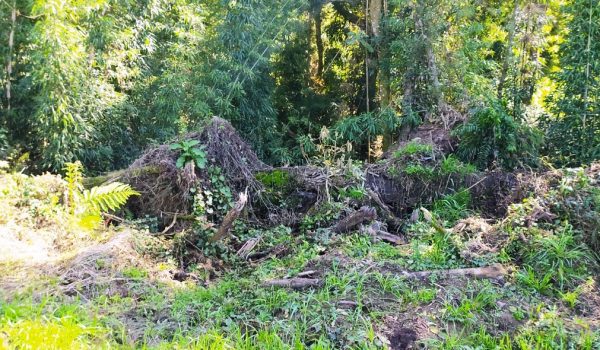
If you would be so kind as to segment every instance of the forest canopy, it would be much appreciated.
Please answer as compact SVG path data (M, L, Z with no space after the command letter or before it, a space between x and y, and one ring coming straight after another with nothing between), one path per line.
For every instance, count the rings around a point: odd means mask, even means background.
M389 147L407 138L420 125L434 125L450 132L459 157L482 168L539 166L540 162L573 166L600 158L600 6L597 0L501 1L491 0L455 1L429 0L246 0L228 1L156 0L134 1L96 0L0 0L0 49L2 94L0 108L0 157L21 161L32 172L61 171L67 162L81 160L90 174L127 167L148 145L162 142L194 129L216 115L229 121L255 149L262 160L275 165L302 163L318 151L319 136L324 127L338 143L351 142L353 157L373 161Z

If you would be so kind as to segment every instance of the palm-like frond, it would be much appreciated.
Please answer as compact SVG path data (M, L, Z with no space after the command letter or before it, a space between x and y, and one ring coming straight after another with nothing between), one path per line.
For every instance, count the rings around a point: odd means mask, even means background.
M98 213L116 210L123 206L132 195L141 195L129 185L117 182L92 188L83 192L83 199L89 213Z

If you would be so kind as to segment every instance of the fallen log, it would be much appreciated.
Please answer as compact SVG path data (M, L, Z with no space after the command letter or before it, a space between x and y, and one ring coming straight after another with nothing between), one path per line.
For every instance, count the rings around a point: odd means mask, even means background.
M414 272L404 272L403 275L408 278L419 279L423 279L435 274L443 278L462 277L469 277L483 279L496 279L506 276L507 271L502 264L495 264L493 265L484 267L441 270L433 270Z
M265 281L264 284L266 286L272 286L288 288L295 289L302 289L312 287L319 287L323 284L321 279L307 278L291 278L289 279L276 279Z
M332 228L333 232L337 233L341 233L348 232L359 225L364 222L373 220L377 218L377 213L375 209L367 206L360 207L360 209L341 220Z
M246 260L254 263L266 260L268 258L271 256L278 257L283 255L287 252L288 248L283 244L278 244L278 245L270 248L264 251L257 252L255 253L251 253L247 255Z
M374 237L383 241L391 244L398 245L404 244L406 243L404 239L396 235L383 231L380 230L375 233Z
M130 170L131 169L123 169L110 172L100 175L93 177L85 177L82 181L82 185L86 188L90 188L117 181L121 181L124 176L139 176L145 174L159 174L161 171L160 167L154 166L146 166Z

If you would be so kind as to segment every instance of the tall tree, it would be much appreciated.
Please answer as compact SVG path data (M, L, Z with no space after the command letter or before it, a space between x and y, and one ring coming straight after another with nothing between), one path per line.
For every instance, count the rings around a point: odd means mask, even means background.
M547 133L547 152L556 159L559 164L566 165L574 165L600 158L600 5L598 0L575 0L564 9L572 17L568 25L568 34L564 43L560 49L560 61L561 71L556 74L558 85L558 91L550 97L554 114L546 117L543 122Z

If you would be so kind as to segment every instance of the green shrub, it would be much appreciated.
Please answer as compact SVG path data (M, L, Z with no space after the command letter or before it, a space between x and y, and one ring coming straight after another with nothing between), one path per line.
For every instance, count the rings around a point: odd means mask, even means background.
M539 131L516 119L510 115L505 105L497 100L491 100L488 105L475 111L467 123L456 128L454 133L460 140L457 154L465 161L473 163L483 169L496 165L509 169L527 165L532 166L537 165L538 150L543 140Z
M582 243L578 236L576 236L572 226L565 222L564 225L552 234L547 236L540 236L536 237L530 250L526 260L532 266L539 272L550 271L555 274L554 280L558 285L561 290L576 281L585 279L587 271L587 265L593 262L593 257L586 245Z
M440 170L441 174L446 175L457 174L464 175L468 175L473 173L477 170L475 166L471 164L466 164L462 162L453 155L449 155L443 159L440 166Z
M416 177L424 180L431 179L435 177L436 173L433 168L419 164L414 163L410 163L412 164L407 165L403 170L407 175Z

